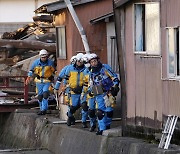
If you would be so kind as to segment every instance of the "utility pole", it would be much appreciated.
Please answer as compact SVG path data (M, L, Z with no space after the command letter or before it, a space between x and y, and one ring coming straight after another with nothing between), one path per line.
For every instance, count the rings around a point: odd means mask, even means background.
M85 32L82 26L76 13L70 1L71 0L64 0L72 17L75 23L77 28L78 28L79 34L80 32L81 37L84 47L86 53L90 53L90 51L86 35L85 36Z

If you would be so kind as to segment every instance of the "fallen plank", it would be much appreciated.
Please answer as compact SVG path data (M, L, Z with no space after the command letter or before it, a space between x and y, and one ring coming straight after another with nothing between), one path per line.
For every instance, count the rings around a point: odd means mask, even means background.
M43 43L45 42L30 40L32 41L28 40L14 40L4 39L0 39L0 46L4 46L9 45L15 48L26 49L30 49L34 50L32 49L36 50L45 49L49 52L56 52L56 43Z

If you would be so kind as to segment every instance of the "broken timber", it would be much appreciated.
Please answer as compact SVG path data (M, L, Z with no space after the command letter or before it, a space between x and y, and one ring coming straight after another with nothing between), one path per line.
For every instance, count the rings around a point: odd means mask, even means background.
M29 49L34 50L32 49L36 50L45 49L49 51L47 52L56 52L56 43L46 43L39 41L35 40L37 41L30 40L32 41L28 40L12 40L4 39L0 39L0 46L10 45L16 48Z

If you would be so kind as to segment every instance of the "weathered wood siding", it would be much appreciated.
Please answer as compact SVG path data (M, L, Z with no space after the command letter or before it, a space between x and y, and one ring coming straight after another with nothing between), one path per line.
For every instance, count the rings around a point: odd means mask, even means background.
M133 48L133 12L132 13L133 7L134 6L130 5L126 8L125 23L125 40L126 48L125 46L126 52L125 50L126 55L125 60L126 58L126 64L127 90L127 122L130 124L134 124L140 126L146 126L153 127L157 125L154 121L155 120L161 120L162 118L162 92L161 69L161 60L160 56L154 57L147 56L139 54L135 54Z
M180 10L180 0L156 0L150 1L160 2L160 44L161 54L156 56L152 56L143 54L138 54L134 53L133 44L133 31L134 27L133 18L133 6L134 2L151 2L147 0L125 1L127 0L115 0L115 4L118 4L115 6L116 24L116 29L121 28L121 30L117 30L119 52L122 57L123 54L123 58L119 57L125 62L119 66L124 67L125 71L120 75L124 76L124 80L126 85L127 86L123 87L127 92L121 96L126 97L125 102L121 102L126 104L126 111L122 111L126 116L126 124L128 125L145 126L157 129L162 127L162 123L167 115L174 114L180 116L180 102L179 104L180 96L179 92L180 90L180 81L176 78L172 79L168 79L167 70L167 42L166 27L175 27L180 26L180 20L179 16ZM120 16L124 17L123 23ZM122 42L126 42L123 44Z
M90 49L90 50L95 51L99 55L101 60L103 63L107 63L107 41L106 28L106 24L104 22L93 25L90 24L90 20L98 17L108 13L112 12L113 9L111 0L102 0L104 1L99 1L76 6L74 8L86 34ZM65 65L69 64L69 60L72 56L76 54L76 51L83 51L84 49L80 34L69 12L66 9L65 14L65 20L63 24L66 26L67 49L67 60L59 60L57 61L58 65L58 70L61 70ZM59 16L55 19L58 20ZM58 21L58 25L60 25ZM59 12L62 13L62 12L63 11Z
M125 76L126 87L122 87L126 89L126 99L124 99L126 102L126 109L125 113L127 118L126 124L131 125L152 127L157 129L162 127L163 117L169 114L173 114L180 115L179 108L180 110L180 105L178 101L180 97L178 94L180 86L179 85L179 81L174 81L167 79L167 48L166 27L174 27L180 25L180 20L177 15L180 8L180 1L172 1L168 0L160 1L157 0L156 2L160 2L160 21L161 27L160 38L161 54L156 56L151 56L143 54L138 54L134 53L133 36L134 22L133 15L133 6L134 2L150 2L145 0L141 1L136 1L129 1L124 5L119 7L119 9L116 5L115 14L120 16L118 12L124 12L124 18L123 23L120 18L116 17L116 29L121 28L118 32L117 36L119 36L118 41L119 52L124 56L124 63L120 66L125 68L125 74L120 74ZM116 1L117 4L125 3L127 1ZM122 46L123 38L125 43L125 47Z
M167 52L167 43L166 28L169 27L176 27L180 26L180 20L179 16L180 10L180 1L178 0L163 0L165 1L161 1L160 6L161 4L161 42L162 62L162 80L163 84L162 91L163 99L162 110L162 114L166 116L166 115L170 114L174 114L180 116L180 102L179 104L180 97L179 93L180 89L180 84L179 79L173 80L168 79L167 76Z

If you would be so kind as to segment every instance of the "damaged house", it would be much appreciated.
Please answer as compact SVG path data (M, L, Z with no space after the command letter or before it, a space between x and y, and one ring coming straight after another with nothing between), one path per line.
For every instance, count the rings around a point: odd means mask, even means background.
M107 33L105 21L105 18L101 18L101 20L94 20L97 18L103 16L112 12L112 2L109 0L73 0L71 2L80 21L85 32L88 42L90 50L90 51L95 52L100 56L103 63L107 63ZM42 14L46 13L49 14L53 14L54 18L54 24L56 28L57 40L57 70L60 71L65 65L69 64L69 59L79 51L84 51L83 43L82 42L81 37L72 17L64 1L65 0L62 0L51 3L50 3L43 5L36 10L34 11L38 14ZM107 15L107 19L109 19Z

